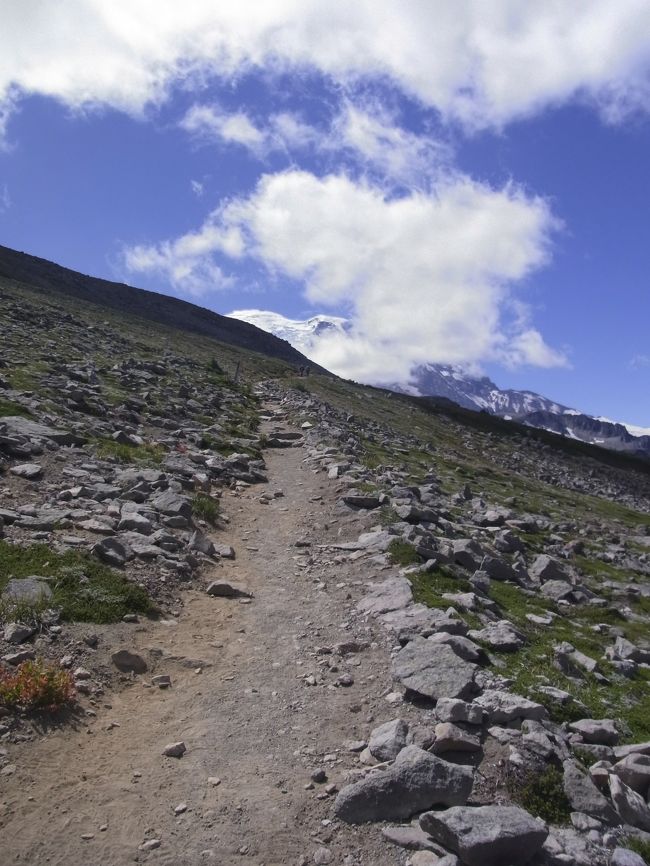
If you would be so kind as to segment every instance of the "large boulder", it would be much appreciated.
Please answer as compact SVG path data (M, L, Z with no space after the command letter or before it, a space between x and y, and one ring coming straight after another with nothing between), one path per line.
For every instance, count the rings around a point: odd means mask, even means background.
M391 577L373 587L370 593L361 599L357 606L358 610L365 613L380 614L401 609L412 603L413 599L411 583L405 577Z
M448 806L465 804L473 786L473 769L447 762L411 744L401 751L392 765L383 771L375 771L363 779L342 789L336 798L335 811L338 818L352 824L389 820L402 820L435 805Z
M450 645L435 643L417 636L397 653L393 662L393 677L404 685L407 689L434 700L445 697L466 699L476 694L478 690L475 681L476 665L465 661L458 656Z
M616 813L607 800L594 784L589 777L582 772L573 761L567 760L564 764L563 785L565 793L573 810L574 811L583 813L612 825L618 823Z
M372 730L368 744L369 750L374 757L380 761L389 761L394 760L403 748L407 745L408 725L403 719L397 719L385 723Z
M599 720L591 719L583 719L569 724L569 728L572 732L580 734L586 743L610 746L617 745L619 738L619 733L613 720L609 719L603 719Z
M525 719L540 721L548 718L548 711L542 705L529 700L521 696L505 691L487 689L473 702L486 712L487 722L491 725L501 725Z
M611 774L609 778L610 790L612 801L623 822L650 833L650 810L642 796L627 786L616 774Z
M569 576L560 563L547 554L540 554L536 558L528 570L530 578L539 583L544 583L553 580L569 582Z
M420 824L423 830L443 846L457 854L464 865L469 866L515 866L528 863L541 848L548 834L548 830L544 822L532 816L522 808L514 806L482 806L478 807L456 807L440 812L427 812L420 817Z
M52 590L47 580L39 576L31 576L23 578L16 578L9 580L2 594L3 599L10 602L24 602L30 604L36 604L49 601L52 597Z

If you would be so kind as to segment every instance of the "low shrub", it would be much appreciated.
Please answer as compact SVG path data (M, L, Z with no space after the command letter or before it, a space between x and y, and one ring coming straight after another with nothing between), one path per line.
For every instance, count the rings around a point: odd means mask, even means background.
M218 501L206 494L198 493L193 497L192 504L193 514L212 525L216 523L219 516L220 507Z
M52 714L75 701L75 691L72 677L69 672L41 659L23 662L15 671L0 669L0 704L8 708L28 711L41 710Z

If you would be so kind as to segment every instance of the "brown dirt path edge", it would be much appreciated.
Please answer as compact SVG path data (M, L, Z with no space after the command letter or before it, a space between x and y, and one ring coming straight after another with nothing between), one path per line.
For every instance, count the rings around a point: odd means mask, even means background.
M95 718L85 720L79 729L55 729L35 742L10 747L16 774L0 779L0 862L4 866L46 864L53 866L116 866L136 862L182 866L207 863L273 866L314 862L313 853L323 845L331 850L331 864L399 864L401 852L383 842L377 827L352 828L333 820L332 797L324 797L324 785L305 788L315 767L326 766L330 782L339 783L356 758L344 748L344 741L366 737L371 726L397 715L380 697L390 684L389 663L384 636L350 662L338 660L339 671L328 671L314 649L355 637L373 638L368 632L357 634L346 619L365 582L376 576L358 565L327 560L310 570L297 567L295 540L308 539L314 547L327 539L356 537L358 526L337 511L334 485L305 465L302 447L267 452L269 491L282 490L285 495L266 505L260 502L261 486L223 500L232 525L220 539L234 545L238 560L215 569L215 575L243 583L255 593L251 605L190 591L177 626L149 623L134 632L133 644L156 658L156 673L171 673L173 688L164 691L144 686L147 674L120 692L106 697ZM182 739L189 749L181 760L161 756L165 745ZM343 672L353 673L354 684L346 689L335 684ZM160 839L160 848L143 852L138 846L150 839ZM314 673L319 684L308 687L303 677ZM174 814L178 805L187 804L186 812ZM222 779L216 786L208 782L209 776Z

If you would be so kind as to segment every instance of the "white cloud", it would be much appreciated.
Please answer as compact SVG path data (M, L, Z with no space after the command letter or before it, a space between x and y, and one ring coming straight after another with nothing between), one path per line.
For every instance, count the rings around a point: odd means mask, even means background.
M211 0L186 0L179 4L147 0L70 0L56 4L24 0L4 4L0 46L0 99L7 110L12 94L35 93L52 97L77 110L107 106L136 115L165 99L171 86L182 81L187 86L210 75L231 76L256 66L265 69L314 68L343 84L370 77L388 79L421 102L469 126L503 125L509 121L576 97L596 104L608 120L616 121L633 111L650 109L650 39L650 4L645 0L546 0L542 4L521 0L458 0L451 2L383 0L379 7L373 1L321 0L247 0L216 4ZM233 129L233 137L247 134Z
M0 215L6 212L11 208L12 203L7 184L5 182L0 188Z
M562 354L548 347L517 306L517 315L510 315L514 285L547 261L549 236L557 224L543 199L530 197L512 184L498 191L457 174L430 193L417 192L389 198L381 188L337 174L321 178L300 170L263 176L251 197L232 201L212 214L199 231L156 247L127 252L126 263L131 270L148 269L151 263L172 275L180 287L185 279L196 285L212 252L251 256L264 263L271 272L303 282L306 298L316 307L345 308L353 322L351 334L331 334L320 342L316 361L344 375L369 382L404 379L414 364L430 361L471 363L494 359L509 364L559 365L566 362ZM227 237L237 238L228 251L223 239ZM177 261L184 266L179 278Z
M200 181L192 179L190 182L190 186L193 193L199 198L203 196L205 190L204 188L204 184Z
M256 127L244 111L239 111L231 113L220 111L215 106L194 105L187 113L180 123L181 128L200 138L208 139L217 139L227 143L239 144L254 152L260 151L264 147L265 134Z

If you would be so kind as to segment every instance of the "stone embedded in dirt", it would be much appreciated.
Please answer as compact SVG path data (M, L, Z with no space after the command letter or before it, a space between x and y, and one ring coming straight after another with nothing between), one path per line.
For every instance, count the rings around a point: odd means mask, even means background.
M427 812L420 816L420 824L423 830L446 848L457 854L464 866L522 866L530 861L542 846L548 835L548 829L542 820L532 816L522 808L513 806L454 807L442 812Z
M563 785L565 793L573 810L584 813L612 825L618 823L616 813L606 798L598 790L591 779L581 771L573 761L568 760L564 762Z
M447 632L437 632L427 638L431 643L443 643L448 644L459 657L466 661L478 663L485 658L485 654L483 650L468 638L460 635L453 635Z
M312 772L310 777L313 782L320 784L327 782L327 774L324 768L318 768Z
M136 512L127 512L122 515L117 528L120 531L132 531L144 535L150 535L153 531L153 526L150 520L143 515Z
M408 723L401 719L395 719L379 726L371 732L368 744L368 749L375 758L380 761L389 761L394 760L402 749L406 747L409 728Z
M179 804L174 808L174 812L177 816L186 812L188 807L186 803L183 802Z
M162 754L165 756L170 757L181 758L182 756L187 750L185 743L182 741L180 741L175 743L169 744L165 747Z
M131 672L139 674L143 673L147 671L147 663L141 655L126 649L122 649L112 653L111 658L114 665L121 671L126 673Z
M380 614L401 609L412 603L413 597L411 583L406 577L392 577L374 586L366 596L360 600L357 606L358 610L363 613Z
M617 775L613 774L609 777L610 792L613 804L623 822L650 833L650 810L643 797L627 785L617 776Z
M209 785L213 787L217 787L221 784L221 780L219 777L211 776L207 780Z
M171 686L171 677L166 674L160 674L152 677L152 684L162 689L167 688Z
M253 597L251 593L243 587L233 583L223 580L218 580L210 583L206 590L207 594L215 597L234 598L245 598L249 599Z
M188 543L188 549L202 553L208 556L213 556L217 553L214 543L203 533L197 529L192 534Z
M371 510L377 508L382 504L378 496L369 494L362 493L352 490L343 496L343 502L347 505L355 508Z
M574 592L574 587L566 581L558 580L550 580L542 585L540 591L542 595L555 601L568 600L573 600Z
M401 750L394 763L384 770L377 770L359 781L342 789L336 798L335 811L337 817L349 823L356 824L376 821L405 819L418 812L436 805L450 806L467 802L473 783L473 769L464 766L448 763L412 745Z
M393 677L411 691L435 700L444 697L448 697L465 699L474 695L478 690L475 681L476 665L463 661L448 644L436 644L417 636L397 653L393 661Z
M215 544L214 547L215 554L222 559L234 560L236 557L235 551L233 547L229 545L223 544Z
M381 832L383 837L397 846L410 850L426 850L434 852L440 850L438 846L431 840L430 836L421 829L418 824L404 826L402 825L384 827Z
M139 850L144 851L149 851L157 849L161 846L161 841L157 839L151 839L144 842L139 846Z
M5 641L12 644L20 644L35 634L36 630L34 627L25 625L21 623L12 622L14 623L9 623L5 626L3 636Z
M615 746L618 743L620 736L614 721L610 719L603 719L599 720L589 719L583 719L569 724L569 728L572 732L580 734L586 743L611 746Z
M329 848L324 847L320 847L313 853L313 861L316 866L326 866L332 862L333 857L332 853Z
M527 719L536 720L548 719L548 711L542 705L506 691L488 689L472 702L486 712L488 725L507 724L514 721Z
M51 599L53 594L50 586L48 582L45 578L38 576L30 576L23 578L14 578L8 581L5 587L1 597L6 600L12 602L25 602L29 604L37 604Z
M156 510L169 517L181 517L188 522L192 515L192 507L188 498L177 493L170 489L158 495L151 500L151 504Z
M43 475L43 467L39 464L29 463L27 464L21 464L10 467L9 472L13 475L28 480L37 480Z

